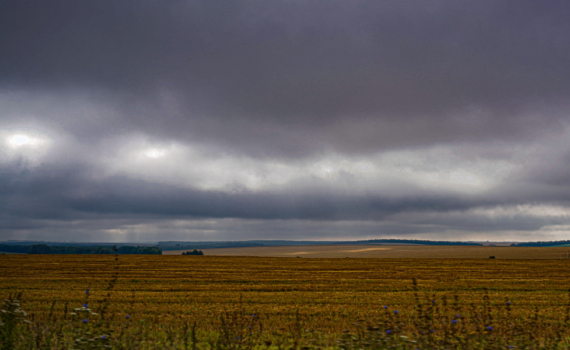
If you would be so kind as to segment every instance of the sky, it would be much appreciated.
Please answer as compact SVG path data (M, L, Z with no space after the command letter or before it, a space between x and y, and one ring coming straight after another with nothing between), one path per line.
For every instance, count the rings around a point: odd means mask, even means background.
M120 0L0 0L0 240L97 241L113 242L175 240L196 241L266 239L316 240L405 239L521 241L570 239L570 3L566 0L438 0L433 1L237 0Z

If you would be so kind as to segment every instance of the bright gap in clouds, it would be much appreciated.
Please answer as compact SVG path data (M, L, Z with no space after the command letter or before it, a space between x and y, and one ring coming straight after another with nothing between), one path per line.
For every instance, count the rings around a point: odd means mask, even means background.
M467 193L478 193L495 187L503 181L506 174L510 174L517 168L501 159L488 159L475 155L469 160L462 159L449 149L440 147L417 150L395 151L368 155L347 157L341 154L330 153L313 158L291 162L253 158L211 151L198 146L171 142L167 145L151 142L141 136L132 138L124 137L112 143L117 149L105 163L106 175L122 173L135 178L142 178L149 182L166 183L177 186L211 190L231 191L247 189L252 190L266 190L300 188L320 188L319 191L335 189L356 191L357 193L374 192L389 196L408 195L417 191L432 191Z
M144 152L144 154L146 157L155 159L163 157L166 153L166 151L158 149L152 148L154 149L149 149Z
M52 140L42 135L34 133L0 133L0 138L4 138L4 150L1 155L0 160L5 160L12 159L15 157L24 157L27 161L29 165L37 165L41 162L43 158L51 149Z
M17 148L28 145L31 146L35 145L40 142L39 141L38 139L32 138L26 135L22 134L17 134L8 138L7 141L8 145L13 148Z

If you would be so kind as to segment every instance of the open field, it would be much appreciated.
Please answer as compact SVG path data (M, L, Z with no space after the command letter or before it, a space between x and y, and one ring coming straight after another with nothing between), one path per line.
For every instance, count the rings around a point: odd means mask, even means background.
M103 304L109 288L109 281L117 271L118 279L111 288L109 314L115 328L126 331L134 324L145 326L144 330L161 338L169 328L179 332L195 321L201 337L212 336L220 327L220 316L225 311L240 309L246 314L257 315L263 324L265 334L275 341L281 333L290 335L297 319L324 345L331 346L344 329L354 329L354 321L358 319L377 320L384 317L384 304L391 310L398 310L403 329L412 322L418 306L411 278L417 278L419 304L429 306L433 299L441 308L437 311L450 317L457 312L469 317L486 312L496 320L509 316L509 320L523 322L536 312L545 324L562 324L567 316L568 292L570 285L570 260L522 260L398 259L317 259L207 256L120 256L116 266L112 256L98 255L2 255L0 259L0 293L3 297L19 291L24 292L23 307L36 324L53 320L71 322L69 312L88 301L91 308L96 309ZM512 302L512 309L505 306L506 301ZM368 250L353 253L376 252ZM354 251L362 248L350 246ZM89 287L88 297L84 291Z
M238 248L204 249L205 255L236 256L281 257L328 258L384 258L397 259L401 258L458 259L488 259L491 255L499 259L560 259L570 257L570 247L518 247L484 246L439 246L417 245L308 245L306 246L282 246ZM181 255L185 250L179 251L165 251L162 255Z

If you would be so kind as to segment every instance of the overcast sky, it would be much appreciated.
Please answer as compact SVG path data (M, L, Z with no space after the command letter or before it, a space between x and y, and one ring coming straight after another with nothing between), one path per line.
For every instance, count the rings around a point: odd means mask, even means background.
M0 240L118 241L193 240L418 238L425 239L510 241L570 239L570 2L566 0L539 1L533 0L426 1L400 0L301 1L79 0L0 0Z

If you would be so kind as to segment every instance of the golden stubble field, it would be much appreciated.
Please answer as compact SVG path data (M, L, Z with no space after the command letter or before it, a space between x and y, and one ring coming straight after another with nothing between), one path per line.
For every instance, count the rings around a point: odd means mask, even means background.
M445 299L451 304L456 295L462 309L471 303L475 309L481 305L487 288L491 304L502 305L507 301L512 302L513 318L525 318L537 311L542 316L560 321L564 318L570 284L570 260L413 259L289 258L213 256L158 256L120 255L118 262L118 279L111 294L111 312L120 319L128 314L133 321L172 325L196 321L201 329L215 328L221 312L235 309L241 296L241 308L264 317L267 327L280 327L281 322L289 322L298 309L301 316L321 331L338 332L350 326L353 321L360 318L373 319L378 317L384 305L400 310L403 320L411 313L415 302L411 278L417 278L421 303ZM3 296L20 291L24 292L23 305L35 320L45 320L49 314L63 316L69 308L83 305L86 297L85 290L90 287L90 305L97 305L105 296L108 283L115 270L113 256L95 255L0 255L0 292Z

